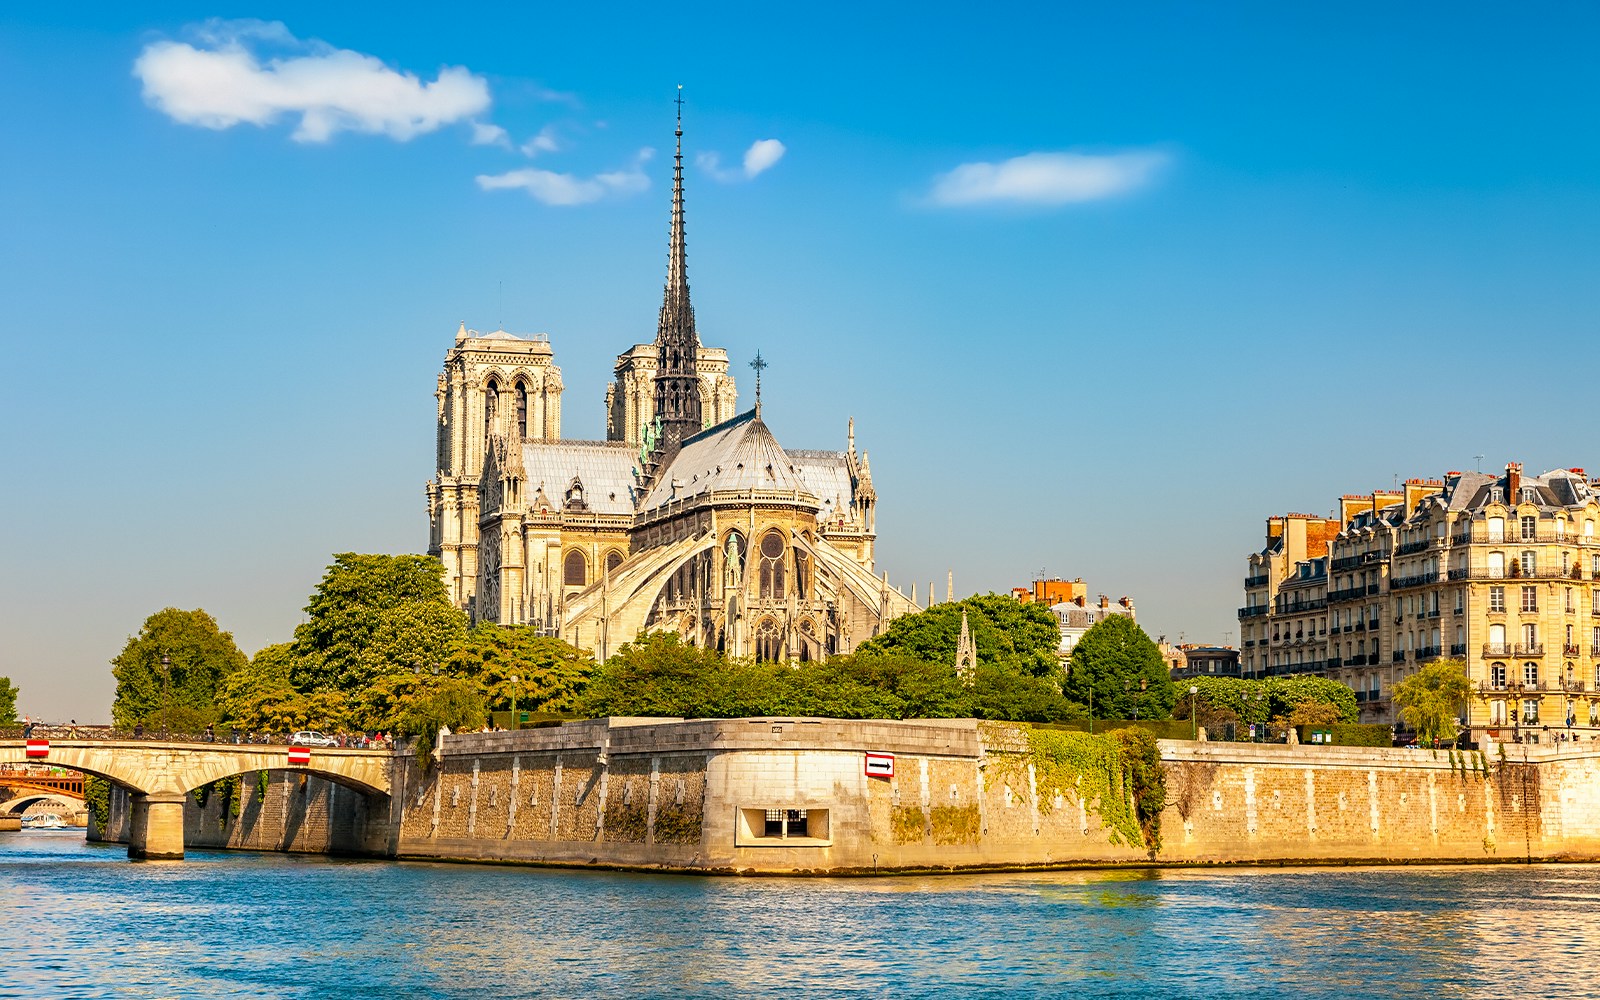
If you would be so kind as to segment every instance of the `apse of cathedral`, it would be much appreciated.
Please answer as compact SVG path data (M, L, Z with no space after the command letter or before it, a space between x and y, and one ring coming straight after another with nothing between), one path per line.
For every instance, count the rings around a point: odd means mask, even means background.
M784 450L761 418L759 354L756 358L756 405L741 413L726 351L700 345L686 277L681 114L677 124L667 277L654 341L619 354L605 398L607 441L564 440L560 434L562 381L548 337L458 330L437 383L437 476L427 486L431 554L441 559L452 598L476 620L531 627L605 656L643 631L674 630L688 642L759 660L804 661L850 651L916 605L874 574L875 500L867 454L857 454L851 419L844 451Z

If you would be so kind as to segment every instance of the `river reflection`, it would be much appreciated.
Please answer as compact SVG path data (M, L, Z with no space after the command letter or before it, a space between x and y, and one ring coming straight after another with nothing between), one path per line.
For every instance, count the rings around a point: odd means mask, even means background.
M26 832L0 834L0 995L79 997L638 997L829 996L1368 997L1594 996L1590 972L1600 961L1600 928L1591 919L1600 896L1600 870L1591 866L1075 872L943 877L794 880L646 876L482 866L345 861L261 854L196 852L183 864L131 864L122 849L88 846L79 835Z

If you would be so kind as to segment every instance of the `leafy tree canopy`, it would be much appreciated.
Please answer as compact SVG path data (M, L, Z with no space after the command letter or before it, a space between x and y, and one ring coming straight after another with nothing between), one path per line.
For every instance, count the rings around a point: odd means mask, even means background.
M894 619L883 633L858 647L860 653L891 653L912 656L931 663L954 663L964 611L980 663L1003 663L1021 671L1042 676L1058 669L1059 625L1054 615L1043 604L1019 602L1010 596L990 594L938 605L927 610Z
M295 648L299 655L291 680L299 691L330 690L356 692L392 666L436 666L466 631L465 615L450 604L438 561L428 556L336 554L305 609L309 619L295 630Z
M203 610L185 611L169 607L147 618L138 635L129 638L122 651L111 661L117 685L111 714L116 725L130 728L140 723L148 727L160 725L164 706L169 728L187 730L216 721L215 699L219 687L229 676L245 667L247 661L229 633L220 631L214 618ZM163 654L169 658L168 668L161 664Z
M1138 625L1126 615L1107 615L1085 632L1074 647L1063 689L1067 697L1076 702L1089 704L1092 691L1092 708L1095 718L1125 719L1132 718L1159 719L1169 718L1178 694L1158 647Z
M12 684L9 677L0 676L0 725L13 725L18 721L16 712L19 689Z
M1423 666L1418 672L1395 685L1393 696L1401 719L1414 729L1422 741L1435 745L1455 739L1460 731L1458 721L1472 688L1462 659L1440 659Z
M1187 689L1192 686L1197 688L1200 724L1216 733L1215 722L1206 722L1208 709L1217 717L1247 725L1251 723L1264 724L1273 719L1291 717L1302 705L1321 704L1336 708L1341 722L1355 722L1358 714L1353 692L1347 685L1325 678L1298 676L1269 678L1261 680L1215 677L1200 677L1178 682L1176 686L1187 696ZM1187 704L1179 715L1187 713Z
M445 662L445 673L474 681L485 696L492 711L511 709L513 702L521 710L557 713L573 712L596 666L591 655L558 638L540 635L530 629L505 627L483 622L466 634Z

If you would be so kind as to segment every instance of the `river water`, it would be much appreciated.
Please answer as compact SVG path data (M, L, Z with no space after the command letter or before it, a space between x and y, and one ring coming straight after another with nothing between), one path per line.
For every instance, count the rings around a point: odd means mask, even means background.
M957 996L1218 997L1593 997L1600 993L1600 867L1575 866L1077 872L865 879L764 879L663 876L194 851L183 863L129 863L122 847L87 845L79 831L0 833L0 997L708 997Z

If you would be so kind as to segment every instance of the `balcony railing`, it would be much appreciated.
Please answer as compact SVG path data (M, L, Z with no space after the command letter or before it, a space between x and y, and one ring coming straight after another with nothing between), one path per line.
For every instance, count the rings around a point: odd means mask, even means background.
M1278 614L1290 614L1299 612L1320 610L1326 608L1328 601L1324 598L1319 598L1289 602L1280 599L1277 609Z
M1341 557L1332 561L1330 565L1330 572L1340 572L1375 563L1381 558L1381 554L1376 552L1368 552L1350 556Z
M1482 656L1486 657L1508 657L1512 655L1513 646L1502 643L1485 643L1483 646Z
M1244 585L1246 589L1250 589L1267 586L1269 582L1269 576L1264 575L1248 577L1244 579Z
M1345 660L1345 666L1364 666L1368 664L1368 657L1364 654L1356 654Z
M1270 611L1269 606L1265 605L1257 605L1255 606L1243 607L1239 609L1239 618L1245 618L1257 617L1265 615Z
M1542 656L1544 653L1544 645L1541 643L1520 643L1515 646L1514 656Z
M1327 596L1327 602L1332 603L1358 599L1366 595L1366 586L1359 586L1352 588L1348 588L1330 591Z
M1335 669L1341 667L1344 662L1342 658L1338 657L1330 657L1325 661L1328 669Z
M1440 575L1436 572L1431 572L1416 575L1396 578L1391 576L1389 589L1394 590L1427 585L1438 582Z
M1401 663L1405 661L1405 652L1401 650L1395 650L1392 655L1392 662Z
M1430 646L1417 649L1415 658L1419 662L1427 661L1439 658L1441 655L1441 647Z
M1600 687L1592 686L1586 681L1575 679L1562 680L1558 679L1529 682L1506 681L1497 684L1492 680L1479 682L1479 694L1523 694L1566 693L1571 694L1592 693Z
M1467 647L1465 643L1459 643L1457 644L1453 644L1450 648L1450 652L1452 656L1465 656Z
M1563 656L1574 657L1579 656L1579 646L1575 644L1567 644L1563 646Z

